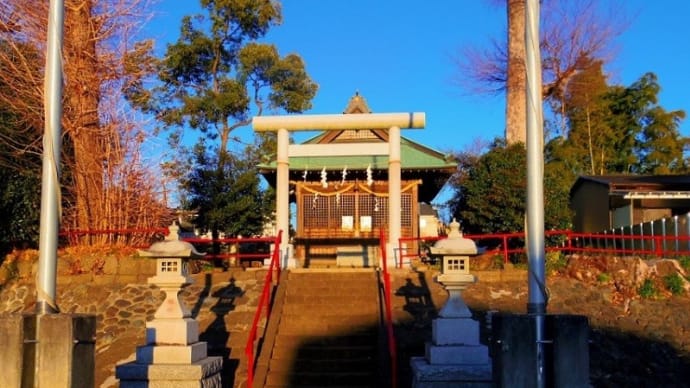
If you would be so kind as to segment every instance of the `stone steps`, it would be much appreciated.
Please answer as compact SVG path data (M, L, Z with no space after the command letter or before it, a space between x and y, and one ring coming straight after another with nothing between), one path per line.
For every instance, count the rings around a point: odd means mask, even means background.
M350 272L346 271L296 271L289 274L282 314L274 344L264 387L380 387L378 284L374 270Z

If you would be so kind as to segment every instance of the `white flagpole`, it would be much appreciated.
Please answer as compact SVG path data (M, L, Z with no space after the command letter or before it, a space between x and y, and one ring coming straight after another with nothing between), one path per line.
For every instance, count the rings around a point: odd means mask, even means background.
M543 155L543 136L542 85L539 29L539 0L526 0L525 43L526 41L525 53L527 89L527 117L526 130L527 172L526 237L528 260L528 314L535 315L536 345L536 362L535 369L536 387L545 387L544 332L544 323L546 311L546 302L544 227L543 168L544 164Z
M43 144L40 226L39 251L39 263L36 288L37 296L36 312L40 314L59 312L55 299L56 295L56 277L58 233L60 218L60 205L59 164L61 148L62 84L62 44L63 38L64 4L63 0L51 0L48 19L47 44L44 90L44 104L45 126Z

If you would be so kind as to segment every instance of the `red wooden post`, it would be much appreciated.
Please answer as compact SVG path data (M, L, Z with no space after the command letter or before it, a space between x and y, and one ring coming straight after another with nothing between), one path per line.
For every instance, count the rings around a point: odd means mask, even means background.
M508 262L508 239L506 235L504 235L503 238L504 257L504 264L507 264Z

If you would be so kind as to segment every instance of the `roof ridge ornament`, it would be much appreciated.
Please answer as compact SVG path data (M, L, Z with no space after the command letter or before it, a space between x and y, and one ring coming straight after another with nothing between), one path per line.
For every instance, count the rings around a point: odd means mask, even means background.
M365 99L360 93L358 89L356 89L355 93L350 99L343 113L346 114L368 113L372 113L372 112Z

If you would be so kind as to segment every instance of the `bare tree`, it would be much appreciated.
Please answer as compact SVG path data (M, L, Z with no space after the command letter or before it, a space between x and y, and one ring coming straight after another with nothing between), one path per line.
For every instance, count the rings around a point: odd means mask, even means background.
M543 99L549 103L555 114L563 118L563 91L573 75L591 65L593 60L610 61L614 55L614 39L627 28L627 20L624 16L622 5L609 2L609 10L603 9L601 3L590 0L544 0L541 7L540 40L543 74ZM482 50L475 47L462 47L454 59L458 70L457 85L470 93L495 94L506 92L506 142L510 144L517 141L524 141L526 134L525 124L526 118L525 101L519 94L524 94L526 83L524 63L524 37L525 33L524 14L524 0L505 0L500 3L507 7L508 29L505 40L492 42L489 48ZM560 130L564 130L565 121L561 120Z
M138 163L140 146L145 137L141 131L141 125L132 118L131 111L123 104L122 91L131 84L139 82L151 72L144 59L152 47L152 42L131 43L148 14L148 0L65 0L63 57L64 73L62 126L64 135L64 142L62 159L67 171L66 220L61 226L87 230L132 226L138 217L152 212L141 212L141 204L129 204L120 197L124 192L139 191L135 197L155 204L155 188L143 165ZM43 75L48 9L48 1L0 0L0 70L0 105L11 112L19 125L15 126L29 141L16 142L16 133L0 133L0 140L12 150L14 155L0 155L1 164L12 168L12 158L23 153L41 153L41 140L43 124ZM122 217L122 211L131 212L130 216Z

